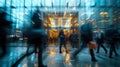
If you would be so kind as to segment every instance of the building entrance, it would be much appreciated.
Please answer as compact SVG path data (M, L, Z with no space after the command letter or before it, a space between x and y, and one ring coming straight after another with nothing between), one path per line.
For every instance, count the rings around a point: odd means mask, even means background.
M62 13L55 13L57 14L51 13L44 13L44 19L45 23L44 21L44 27L47 31L49 39L49 43L48 41L50 47L50 45L56 46L59 45L59 40L58 35L59 37L59 32L62 28L63 29L65 36L66 40L66 44L69 45L70 45L70 43L69 39L70 35L74 32L77 32L78 35L78 25L79 27L78 20L78 13L66 13L68 14Z

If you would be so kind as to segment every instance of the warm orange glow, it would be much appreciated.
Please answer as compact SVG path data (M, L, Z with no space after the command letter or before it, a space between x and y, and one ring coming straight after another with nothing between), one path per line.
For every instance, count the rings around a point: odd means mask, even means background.
M70 18L72 15L73 14L70 14Z
M100 15L108 15L108 12L100 12Z
M71 20L72 18L73 17L69 17L68 20Z
M66 11L64 11L64 18L66 15Z

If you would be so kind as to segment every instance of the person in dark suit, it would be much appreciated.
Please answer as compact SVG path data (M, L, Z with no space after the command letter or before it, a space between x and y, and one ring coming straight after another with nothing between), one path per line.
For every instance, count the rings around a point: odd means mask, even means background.
M93 37L92 26L92 22L91 21L87 21L86 23L81 26L81 40L83 43L81 47L81 48L76 51L75 52L73 55L74 58L84 47L85 46L87 46L92 40L93 42ZM91 58L91 61L96 62L97 61L95 57L94 50L95 49L89 49L90 54Z
M107 49L105 48L103 44L104 42L104 33L100 30L98 30L96 40L98 45L97 50L97 52L98 54L101 46L104 50L106 54L107 53Z
M4 57L7 53L7 45L6 47L7 43L7 33L8 35L7 30L8 28L12 28L11 27L12 22L7 20L6 21L6 17L7 13L5 12L0 12L0 50L1 48L0 58Z
M111 57L112 59L113 51L117 57L118 55L118 54L116 50L116 45L117 41L116 43L118 35L118 30L116 29L114 24L111 24L109 28L105 30L105 37L108 44L110 44L109 57L110 59Z
M67 53L67 50L66 44L65 35L63 29L61 29L58 36L59 36L60 48L60 53L62 53L61 49L62 47L63 44L66 50Z
M44 65L43 64L43 58L42 60L43 49L46 49L43 47L47 44L45 43L49 41L47 41L48 39L47 34L45 32L43 27L43 23L41 19L38 17L40 17L39 14L40 14L39 10L36 10L34 14L33 15L32 19L31 19L34 24L30 27L32 27L31 30L27 30L24 34L24 37L25 35L28 39L28 44L30 45L31 43L34 48L34 50L30 52L28 50L27 53L18 59L12 66L13 67L17 67L18 65L25 57L30 55L34 53L38 53L38 67L48 67Z

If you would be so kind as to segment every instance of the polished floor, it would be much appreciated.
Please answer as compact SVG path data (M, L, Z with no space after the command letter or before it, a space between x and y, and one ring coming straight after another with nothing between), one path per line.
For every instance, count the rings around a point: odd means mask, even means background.
M72 47L68 45L67 47L69 51L70 52L66 54L64 49L61 51L63 51L60 55L59 50L59 46L49 46L44 50L43 57L43 64L46 65L48 66L46 67L120 67L120 49L119 49L120 47L117 48L117 53L118 51L119 56L117 57L113 55L113 58L110 59L108 56L108 54L105 54L105 53L101 47L100 51L101 50L99 54L95 53L96 57L98 61L97 62L93 62L91 61L88 48L83 49L79 54L78 54L76 59L72 59L70 58L71 54L77 49L70 48ZM10 43L8 46L8 53L4 58L0 59L0 67L11 67L12 64L16 62L14 61L17 61L17 59L19 59L22 55L26 53L27 48L27 44L26 43L18 42L13 42L15 43ZM25 58L18 66L19 67L37 67L37 54L36 56L34 52L33 54ZM30 47L30 52L33 48L34 47ZM108 48L107 48L108 50L110 49ZM96 53L96 50L95 51Z

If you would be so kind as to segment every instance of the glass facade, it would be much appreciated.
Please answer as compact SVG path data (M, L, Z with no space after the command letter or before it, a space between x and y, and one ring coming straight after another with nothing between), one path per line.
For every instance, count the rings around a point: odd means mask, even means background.
M48 21L46 22L50 21L45 19L46 18L50 18L50 17L46 17L48 13L49 14L58 14L62 13L64 16L65 12L69 14L75 14L73 13L77 14L75 13L79 14L75 16L77 16L76 18L80 21L77 21L79 24L83 22L84 22L84 20L89 18L93 20L94 20L93 27L95 26L95 28L104 28L111 23L116 23L118 28L119 28L120 21L119 23L120 17L119 13L120 9L119 11L120 3L119 5L120 1L120 0L0 0L0 10L5 11L8 13L7 19L10 20L11 20L15 23L13 25L14 27L12 28L19 29L23 29L27 23L28 25L30 21L30 19L33 13L36 9L36 6L38 6L41 11L44 14L42 14L44 21ZM53 23L57 20L53 20L49 22L53 22L52 24L54 28L57 23L55 24ZM69 22L70 20L65 19L68 24L68 20ZM76 20L71 20L71 21L75 21ZM55 18L56 17L51 17L53 18ZM44 25L46 24L45 22ZM57 21L59 21L58 19Z
M3 46L7 46L8 53L1 61L1 53L5 51L1 47L2 44L0 46L0 67L12 67L11 65L15 63L19 58L24 57L24 54L28 57L20 61L21 63L17 66L20 67L37 67L38 64L40 59L39 56L40 54L42 58L42 54L39 51L43 50L43 59L48 67L63 67L67 66L74 67L86 67L84 66L91 67L106 67L106 66L110 67L115 65L115 67L119 67L120 63L118 60L120 59L119 57L117 57L113 59L108 59L107 55L102 52L101 53L96 55L99 62L91 64L90 59L87 59L90 57L88 53L88 48L84 51L80 51L84 54L77 55L80 57L75 60L76 61L71 61L72 55L74 51L75 53L76 48L81 48L83 43L82 44L81 30L80 26L89 21L93 22L92 23L93 31L93 41L96 41L97 32L101 31L104 32L104 30L108 28L110 24L115 24L119 31L120 33L120 0L0 0L0 13L4 11L5 12L7 13L6 19L13 22L11 27L7 27L10 29L4 29L7 30L7 38L8 44L7 44ZM49 37L45 36L47 38L43 41L47 43L42 44L40 43L44 40L41 40L42 38L35 40L37 41L34 42L39 41L39 45L36 46L36 44L29 44L28 42L30 37L31 38L36 39L36 37L40 37L37 32L40 32L36 30L32 30L31 27L38 27L43 25L45 32L48 36ZM66 49L62 49L63 53L59 55L59 46L60 44L59 33L62 28L65 35L65 37L61 36L65 38L66 46L68 51L66 54ZM70 40L71 34L73 33L75 32L77 38L74 38L77 40L75 44L75 51L72 46L73 46L71 41ZM30 56L26 55L28 53L29 55L32 49L36 52ZM36 15L34 14L37 9L41 12L40 13L36 13ZM105 47L109 47L109 43L107 45L105 41ZM3 30L2 33L0 29L0 35L5 33L4 32ZM117 51L120 46L118 46L119 42L117 45ZM4 26L2 26L2 22L0 22L1 27L0 28ZM43 36L44 32L40 30ZM45 45L40 48L39 46L43 45ZM2 38L1 40L0 44L1 43L2 43ZM33 18L32 20L33 16L35 16L34 19ZM69 57L68 61L67 60L68 56ZM87 47L87 45L85 46L82 47ZM82 61L85 60L85 63ZM92 40L92 36L90 37ZM88 40L89 38L87 39L84 40ZM119 52L117 53L120 53L120 49ZM7 25L6 22L5 25ZM73 63L68 62L69 61ZM30 35L33 34L35 35ZM67 64L69 65L64 65Z

